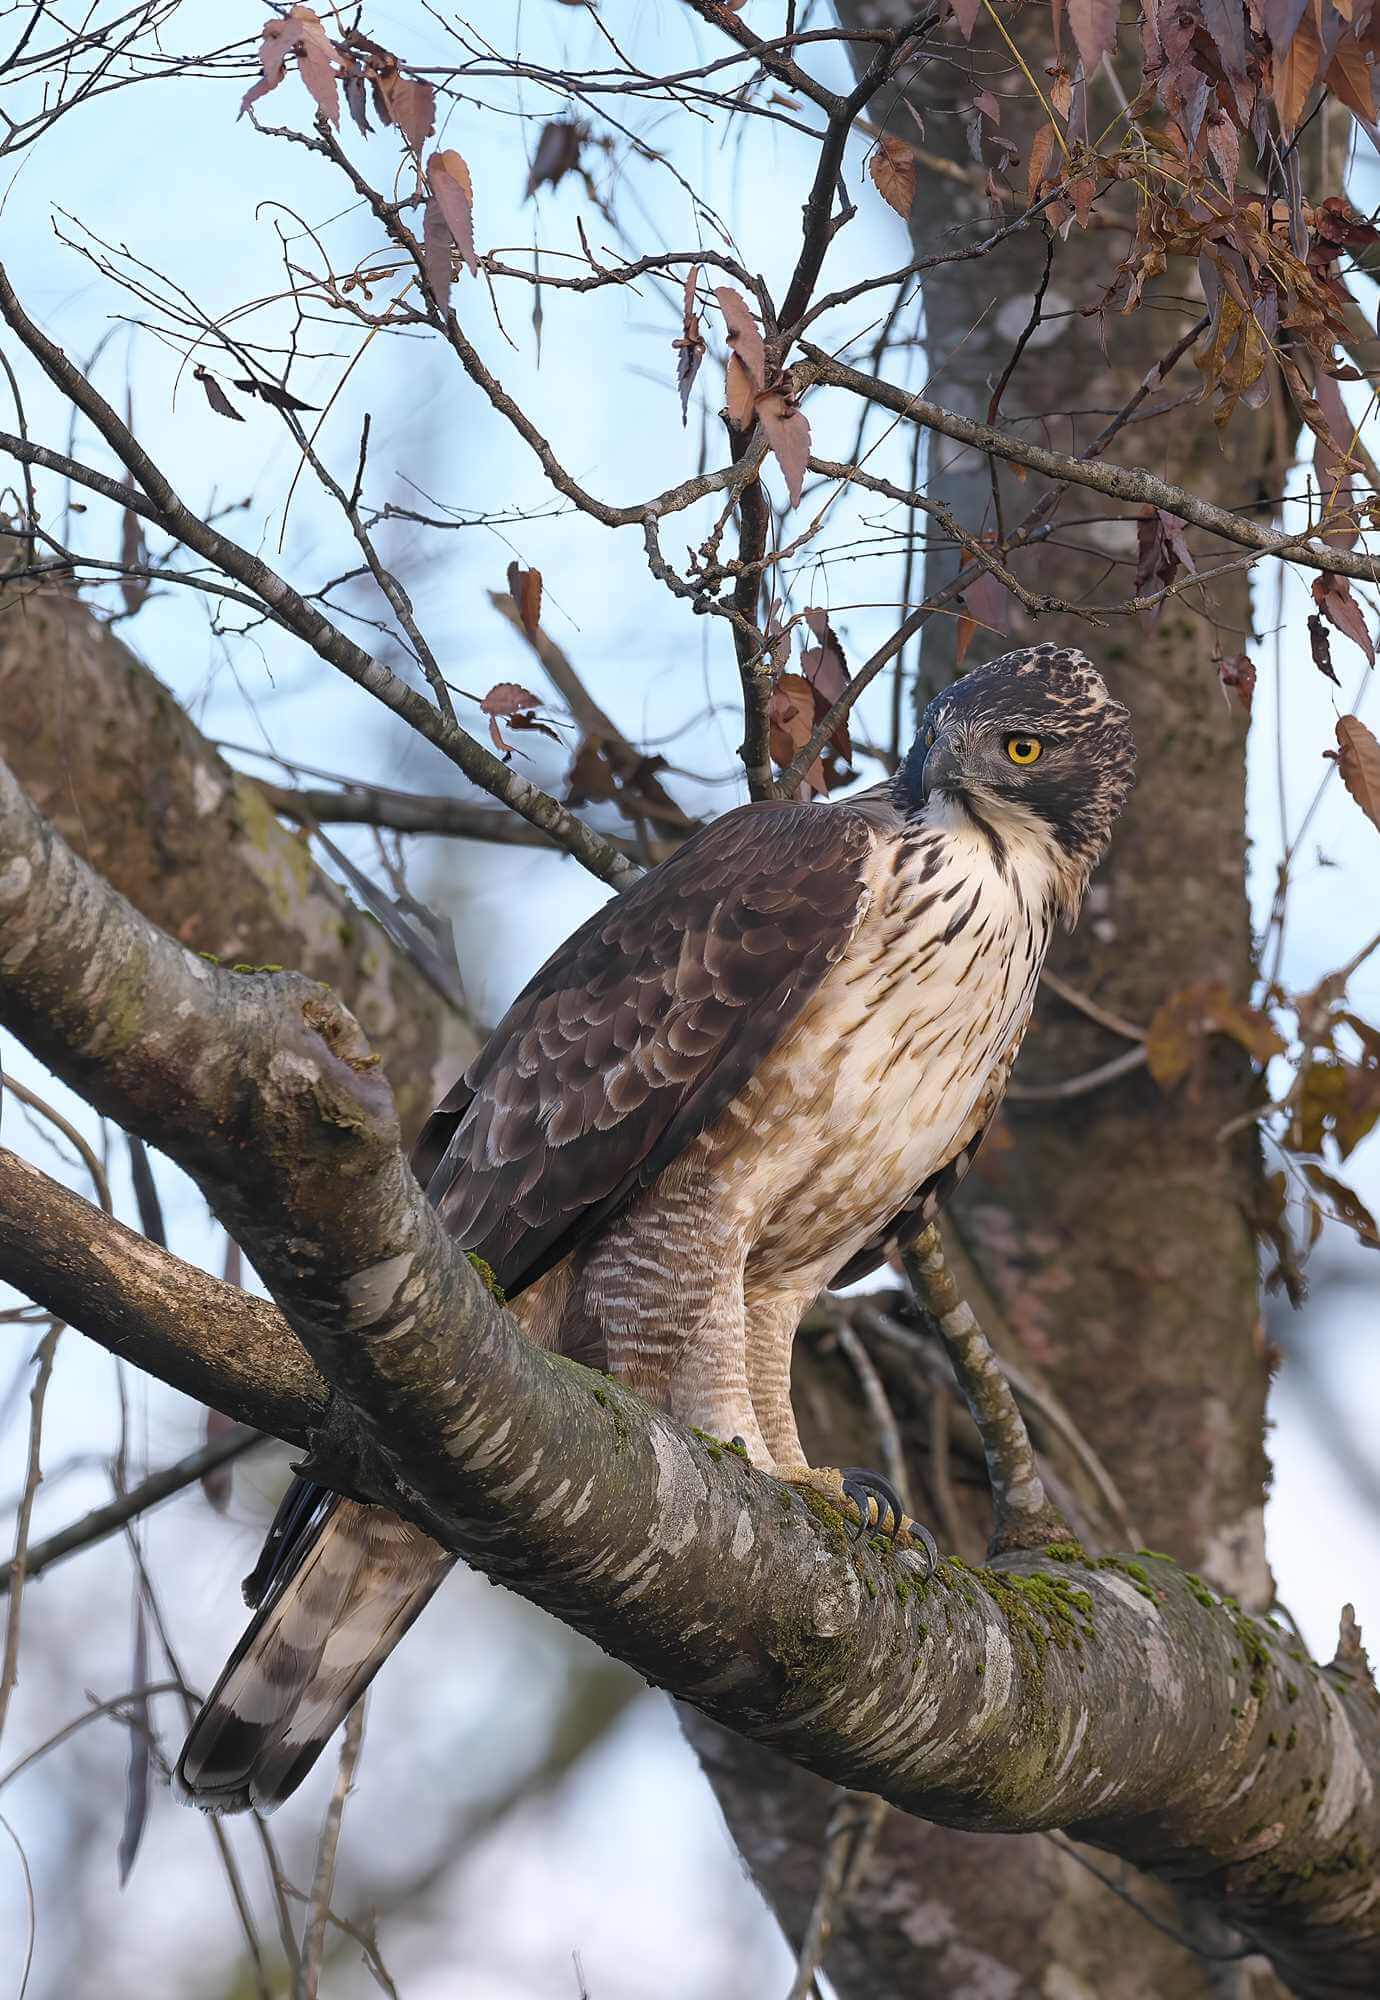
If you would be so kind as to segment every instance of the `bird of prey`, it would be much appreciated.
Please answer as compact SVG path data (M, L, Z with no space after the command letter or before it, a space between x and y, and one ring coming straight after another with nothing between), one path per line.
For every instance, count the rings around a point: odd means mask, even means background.
M895 780L840 801L748 804L712 823L573 934L526 986L421 1136L414 1164L449 1232L490 1265L529 1338L611 1372L688 1426L743 1443L755 1467L847 1500L840 1474L806 1466L789 1397L792 1340L803 1311L824 1286L861 1277L928 1222L967 1169L1003 1095L1056 921L1072 924L1133 779L1128 715L1081 652L1041 644L977 668L933 700ZM454 1557L398 1515L296 1481L245 1590L257 1614L192 1728L177 1769L183 1795L212 1810L270 1809L287 1797L450 1567Z

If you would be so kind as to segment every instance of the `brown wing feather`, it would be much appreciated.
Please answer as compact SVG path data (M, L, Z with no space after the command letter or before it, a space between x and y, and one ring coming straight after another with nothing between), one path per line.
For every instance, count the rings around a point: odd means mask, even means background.
M488 1262L510 1296L540 1277L677 1157L745 1085L850 941L865 904L864 865L874 840L868 820L847 806L780 804L742 807L706 828L620 900L604 907L565 943L523 991L464 1076L470 1094L428 1190L448 1230Z

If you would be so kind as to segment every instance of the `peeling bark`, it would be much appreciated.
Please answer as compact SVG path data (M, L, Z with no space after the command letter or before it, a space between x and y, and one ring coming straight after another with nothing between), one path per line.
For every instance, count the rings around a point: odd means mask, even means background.
M70 851L0 766L0 1017L67 1081L190 1171L253 1258L283 1315L282 1360L302 1380L293 1334L343 1401L345 1419L402 1492L407 1510L448 1545L711 1716L827 1777L947 1826L1013 1832L1060 1826L1189 1888L1267 1949L1297 1992L1318 1998L1373 1992L1379 1979L1380 1699L1355 1666L1319 1668L1165 1557L1091 1559L1071 1544L973 1570L950 1558L930 1580L911 1552L851 1543L833 1510L761 1475L716 1442L685 1433L619 1385L527 1344L441 1228L403 1161L394 1104L356 1024L329 994L294 974L239 975L209 965L153 928ZM45 1259L30 1237L23 1271L42 1298ZM100 1336L67 1273L65 1311ZM263 1321L256 1332L266 1378L280 1367ZM185 1344L204 1350L199 1316L190 1315ZM95 1242L117 1227L91 1211Z

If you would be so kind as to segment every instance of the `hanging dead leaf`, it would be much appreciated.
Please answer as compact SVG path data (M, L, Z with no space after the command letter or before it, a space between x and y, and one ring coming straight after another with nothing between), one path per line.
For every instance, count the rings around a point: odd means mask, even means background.
M902 217L909 218L917 187L918 162L912 148L894 135L882 134L868 162L868 173L882 198Z
M784 477L788 495L793 506L799 503L808 466L810 433L807 419L786 389L764 391L756 399L756 411Z
M128 569L145 568L148 562L148 554L144 539L142 519L128 505L123 511L121 541L121 563ZM120 590L127 614L136 614L148 595L151 586L149 577L126 574L120 577ZM126 480L126 489L132 494L136 490L133 478Z
M953 15L965 40L971 40L978 17L982 9L982 0L951 0Z
M761 389L765 384L766 357L762 336L746 300L734 287L720 286L713 291L723 314L730 347L743 366L754 388Z
M462 157L452 149L434 151L427 164L426 175L442 217L462 260L472 276L477 275L478 267L473 234L473 189L469 169Z
M454 278L455 244L438 202L433 196L427 200L424 211L422 253L427 285L443 313L448 306Z
M1344 786L1361 809L1376 827L1380 829L1380 743L1372 731L1353 714L1338 718L1335 726L1338 749L1323 754L1335 760Z
M1219 1033L1235 1041L1261 1066L1284 1051L1287 1045L1266 1013L1233 996L1223 984L1201 981L1170 996L1155 1012L1146 1035L1146 1056L1151 1075L1162 1090L1176 1087L1199 1065L1208 1036Z
M525 569L515 561L508 564L507 575L510 595L517 610L520 623L529 639L535 640L539 628L542 604L543 586L541 572L535 568Z
M1243 652L1232 656L1218 658L1217 663L1220 684L1229 701L1233 695L1249 718L1251 712L1257 675L1255 666Z
M1115 47L1117 34L1118 0L1067 0L1067 15L1087 74L1091 74Z
M736 354L731 354L726 368L725 389L726 407L730 422L739 430L750 429L755 419L756 390L747 369Z
M533 730L559 741L558 733L548 724L539 720L535 713L539 705L539 697L518 684L500 683L491 689L480 702L480 710L489 720L490 735L496 747L507 757L511 756L514 747L504 736L499 726L500 720L507 722L511 728Z
M529 172L525 192L528 199L545 184L555 189L565 175L579 167L583 143L588 135L585 126L569 118L548 122L542 129Z
M1375 652L1361 607L1354 598L1347 579L1335 573L1325 572L1314 580L1312 591L1315 602L1325 617L1363 650L1370 664L1375 665Z
M387 122L397 128L412 151L419 158L426 139L433 134L435 127L435 92L433 86L422 80L405 77L394 67L376 77L376 104L381 103Z
M1037 199L1044 181L1048 178L1050 162L1056 146L1056 135L1054 125L1046 123L1039 128L1032 142L1027 171L1027 199L1031 204Z
M773 690L768 713L770 754L779 769L785 770L809 741L815 726L815 697L809 682L802 674L782 673ZM802 780L802 794L823 793L827 788L822 764L817 759Z
M700 266L696 265L688 271L684 284L682 333L672 344L677 353L677 385L682 405L683 427L688 421L688 401L706 349L695 302Z
M262 32L259 53L261 77L242 98L240 114L282 82L288 53L296 53L301 76L322 114L332 126L339 126L339 100L337 78L339 59L319 17L309 6L296 5L287 17L269 21Z
M244 417L230 402L218 380L203 367L199 365L193 369L194 377L202 386L208 402L213 412L235 421L244 422Z
M1335 685L1341 686L1331 659L1330 638L1322 618L1315 613L1310 615L1307 622L1312 660L1314 665Z
M282 385L264 378L232 378L234 386L242 392L255 397L271 406L290 412L309 412L319 408L299 399Z
M1294 33L1283 53L1276 52L1273 64L1273 96L1281 129L1286 139L1292 139L1310 92L1316 79L1322 55L1322 46L1310 9L1300 17Z

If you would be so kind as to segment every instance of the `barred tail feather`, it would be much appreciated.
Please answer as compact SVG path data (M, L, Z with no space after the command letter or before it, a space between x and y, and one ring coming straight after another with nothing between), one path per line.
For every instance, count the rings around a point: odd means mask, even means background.
M418 1529L387 1510L324 1494L284 1553L284 1563L188 1735L174 1778L187 1801L213 1812L272 1811L295 1790L343 1719L453 1565L454 1558Z

